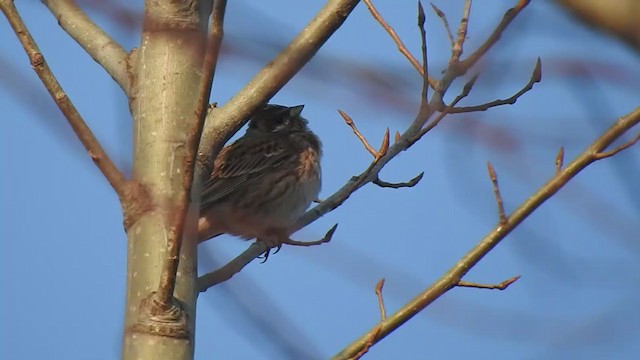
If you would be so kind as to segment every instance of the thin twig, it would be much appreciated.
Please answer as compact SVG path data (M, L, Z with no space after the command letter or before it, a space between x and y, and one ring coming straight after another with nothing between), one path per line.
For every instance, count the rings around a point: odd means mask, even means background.
M564 147L561 146L556 156L555 160L555 164L556 174L560 172L562 169L564 161Z
M512 284L518 280L522 276L518 275L504 281L498 284L484 284L469 282L461 280L455 285L458 287L466 287L482 289L489 289L504 290L508 288Z
M597 160L593 154L601 152L630 129L640 123L640 107L620 118L585 150L559 173L554 176L531 196L522 203L510 216L507 223L497 225L450 269L425 290L390 316L383 322L375 326L372 330L380 329L374 341L378 342L409 320L449 290L455 287L464 276L514 229L542 204L556 193L581 171ZM348 359L360 352L363 348L371 346L370 330L334 356L333 360Z
M127 64L128 54L117 42L102 29L91 20L73 0L42 0L57 20L59 25L100 65L105 69L105 70L124 91L128 96L130 86L129 82L130 78L127 72Z
M365 346L356 354L349 360L355 360L359 359L366 354L372 345L375 344L377 336L379 335L381 330L381 326L379 325L373 329L368 335L368 339ZM380 314L380 322L383 322L386 318L386 310L383 297L382 291L384 284L385 280L383 277L376 285L375 290L376 296L377 296Z
M395 31L384 19L373 5L370 0L363 0L367 6L370 12L374 18L383 28L389 35L392 39L396 45L399 52L405 56L406 58L418 72L422 77L426 76L428 80L431 87L435 89L438 83L427 75L429 74L424 72L423 68L418 61L410 52L406 47Z
M314 241L298 241L290 239L285 240L282 244L286 244L296 246L301 246L306 247L319 245L330 242L338 226L337 222L329 229L322 239Z
M82 143L93 161L103 174L121 199L125 199L127 180L108 156L73 104L64 91L47 64L37 45L25 25L11 0L0 0L0 6L3 12L24 48L34 70L69 123L78 138Z
M450 61L450 63L457 63L459 60L463 52L463 46L467 36L468 26L471 6L472 0L466 0L465 3L463 12L457 33L457 38L451 50L452 54Z
M356 136L362 143L367 151L375 158L379 158L379 152L372 147L366 139L364 135L360 132L351 117L342 111L342 110L338 110L339 113L343 118L346 124L351 128L353 132Z
M377 296L380 314L380 320L382 321L386 320L386 308L385 306L382 292L385 281L384 277L376 284L375 290L376 296Z
M490 179L492 183L494 195L497 203L499 218L499 223L504 224L509 220L505 213L504 204L500 192L497 176L494 168L490 162L487 162L487 167Z
M406 182L401 182L395 183L387 182L382 180L377 176L372 182L378 186L385 188L392 188L396 189L400 188L413 187L418 184L423 177L425 172L422 172L410 180Z
M637 143L640 139L640 133L638 133L634 138L626 143L619 146L609 151L601 152L596 153L593 155L596 160L599 160L607 158L612 156L632 146Z
M425 24L426 18L422 4L419 0L418 3L418 27L420 32L421 40L422 67L423 74L429 74L427 46L426 37ZM429 76L423 76L422 93L422 99L428 99L429 81Z
M434 11L438 17L442 20L450 42L450 47L453 48L455 43L454 36L453 38L452 32L447 19L445 13L438 8L432 3L431 4L431 5Z
M506 99L500 99L496 100L483 104L473 106L459 107L455 107L448 112L452 114L459 113L465 113L470 112L485 111L493 107L505 105L510 105L515 104L518 99L523 95L532 89L535 83L539 83L542 77L541 62L540 58L537 58L536 64L529 81L522 89L512 96Z

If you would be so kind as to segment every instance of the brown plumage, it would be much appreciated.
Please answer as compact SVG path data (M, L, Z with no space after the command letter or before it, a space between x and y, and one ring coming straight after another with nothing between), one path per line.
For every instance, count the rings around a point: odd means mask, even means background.
M307 128L307 120L300 116L303 105L288 107L269 104L257 112L251 120L245 135L223 149L216 158L211 176L203 191L198 229L200 242L222 233L227 233L247 239L256 238L271 247L281 244L290 234L292 225L318 195L321 187L321 170L320 166L321 144L317 136Z

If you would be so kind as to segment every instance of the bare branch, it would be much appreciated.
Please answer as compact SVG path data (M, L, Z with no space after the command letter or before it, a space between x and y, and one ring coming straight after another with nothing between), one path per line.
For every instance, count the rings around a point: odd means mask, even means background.
M594 155L604 150L617 139L640 122L640 107L620 118L562 171L554 176L527 199L513 212L506 223L497 225L450 269L424 291L376 326L333 357L333 359L348 359L362 350L371 346L372 339L369 333L376 331L376 336L373 341L378 342L425 308L449 290L457 286L461 279L485 256L525 219L543 203L556 193L582 170L597 160Z
M100 65L105 69L105 70L124 91L128 96L130 86L127 68L128 54L120 45L103 30L92 21L73 0L43 0L43 2L57 19L59 25Z
M351 117L342 111L338 110L339 113L343 118L345 122L352 130L356 136L362 143L367 151L375 158L378 158L379 152L374 149L368 142L362 133L361 134Z
M392 39L396 45L401 54L403 54L412 65L418 72L422 76L427 77L430 85L435 88L438 82L428 77L428 73L425 73L423 68L418 61L410 52L406 47L395 31L382 17L377 10L373 5L370 0L364 0L364 1L375 20L379 23Z
M555 161L556 174L560 172L562 169L564 161L564 148L561 146L557 154Z
M11 0L0 0L0 6L3 12L24 48L34 70L69 123L78 138L82 143L93 161L103 174L121 199L125 199L127 181L106 153L71 101L66 94L46 63L45 59L24 23Z
M612 150L604 152L600 152L596 153L593 155L596 160L599 160L607 158L612 156L632 146L637 143L640 139L640 133L638 133L633 139L628 142L617 147Z
M509 220L505 213L503 201L500 193L498 181L496 173L491 163L487 161L487 166L490 179L492 183L494 195L495 196L498 209L499 219L499 224L504 224Z
M541 61L539 57L534 69L531 77L529 81L522 89L512 96L506 99L500 99L483 104L479 105L462 107L457 107L450 110L449 113L463 113L481 111L485 111L493 107L505 105L510 105L515 104L518 99L527 92L531 90L535 83L540 83L542 74L541 71Z
M473 76L464 86L462 91L449 105L442 109L440 114L426 126L424 125L434 113L436 109L441 108L442 98L454 79L464 74L459 71L458 66L454 64L448 67L442 80L438 81L438 85L429 103L423 97L418 113L406 131L402 134L397 134L393 145L389 146L384 156L377 157L372 162L361 174L354 176L345 184L333 194L301 216L290 231L296 231L313 222L327 213L342 205L350 195L368 183L377 179L379 183L386 184L378 179L378 175L381 170L387 163L401 152L407 149L438 124L458 102L469 94L479 75ZM241 255L242 259L235 259L233 264L248 264L251 260L245 261L250 253L256 257L265 252L265 250L259 252L249 249ZM241 268L233 268L239 272ZM387 24L383 22L383 27Z
M396 189L401 188L412 187L419 183L422 178L423 178L424 174L424 171L417 175L417 176L406 182L392 183L381 180L378 176L372 182L377 185L384 188L394 188Z
M447 19L445 13L438 8L432 3L431 4L431 5L434 11L441 20L442 20L449 39L451 48L453 48L455 43L454 36L453 38L452 32Z
M520 278L519 274L498 284L484 284L469 282L461 280L455 285L458 287L466 287L484 289L492 289L501 290L501 291L506 289Z
M197 280L196 286L197 292L203 292L212 287L231 278L234 275L238 273L249 263L268 250L267 246L264 242L258 241L252 244L248 249L220 268L214 271L201 276Z

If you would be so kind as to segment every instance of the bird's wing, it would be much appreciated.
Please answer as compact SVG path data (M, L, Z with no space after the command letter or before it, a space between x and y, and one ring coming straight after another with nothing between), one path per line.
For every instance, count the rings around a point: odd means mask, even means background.
M223 149L215 160L213 172L204 189L201 200L201 209L209 207L234 192L241 191L265 174L280 166L284 163L294 159L296 154L285 146L282 141L275 141L271 139L244 137Z

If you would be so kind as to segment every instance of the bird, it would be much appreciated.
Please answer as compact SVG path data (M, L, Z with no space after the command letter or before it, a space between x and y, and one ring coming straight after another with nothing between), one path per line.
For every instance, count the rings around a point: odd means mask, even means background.
M249 121L248 127L244 135L221 150L214 161L212 173L203 188L198 225L198 234L200 243L223 233L234 235L246 240L255 239L268 245L265 260L271 248L280 247L292 233L295 222L318 196L321 189L321 167L322 145L320 139L309 129L307 120L300 115L305 105L289 106L267 104L258 110Z

